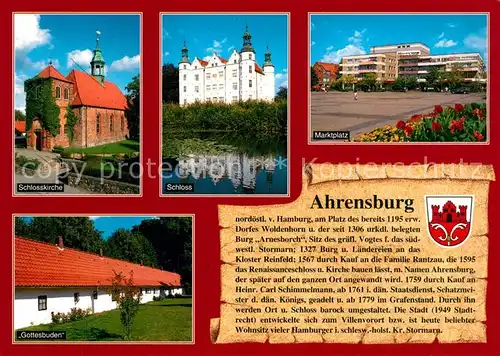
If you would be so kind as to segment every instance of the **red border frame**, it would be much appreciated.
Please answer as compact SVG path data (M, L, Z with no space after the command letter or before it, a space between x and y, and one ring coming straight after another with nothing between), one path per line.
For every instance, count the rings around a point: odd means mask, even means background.
M12 173L1 175L0 193L2 198L0 254L0 276L4 286L11 284L11 214L45 213L49 214L86 213L92 215L130 213L135 215L146 214L196 214L196 250L204 252L196 254L197 273L194 277L198 295L196 302L195 345L37 345L12 345L11 314L11 294L4 291L0 297L0 314L2 318L0 338L0 355L117 355L121 356L142 354L225 355L310 355L314 354L323 355L500 355L500 305L495 298L500 292L500 260L496 257L500 250L500 219L495 219L495 205L490 203L489 273L487 295L487 344L414 344L392 345L308 344L286 345L249 344L211 345L209 334L209 321L220 314L220 268L220 257L217 204L254 205L291 202L299 196L301 188L301 168L304 162L347 162L354 163L413 162L478 163L499 165L500 136L496 132L500 126L496 121L497 106L493 100L488 113L492 117L490 129L490 145L452 146L363 146L357 145L327 146L308 146L307 126L308 120L307 92L308 62L308 12L423 12L490 12L490 38L500 38L500 5L494 0L473 1L467 0L422 0L418 2L403 2L396 0L381 2L326 2L318 3L256 0L251 3L203 2L197 4L189 2L160 2L140 3L124 0L119 2L119 10L114 2L96 4L88 2L66 3L42 3L32 0L26 0L22 3L5 2L0 17L0 32L10 34L13 11L134 11L143 12L144 49L143 70L143 118L143 159L158 163L159 142L158 107L159 88L157 75L159 66L158 16L159 12L182 12L186 11L229 12L256 11L291 12L291 59L290 64L293 110L290 119L291 125L290 198L241 198L221 197L204 199L177 197L159 198L158 193L158 178L143 180L143 198L93 198L74 197L62 199L55 197L12 197ZM11 66L11 36L4 35L1 40L5 52L0 57L1 68L7 68L8 86L0 97L2 112L2 131L11 134L12 94L14 75L8 71ZM499 91L500 79L496 77L500 47L490 48L490 92L493 99ZM500 200L500 190L496 181L490 184L490 201ZM0 142L1 152L11 152L11 141L5 134ZM14 168L9 160L6 167Z

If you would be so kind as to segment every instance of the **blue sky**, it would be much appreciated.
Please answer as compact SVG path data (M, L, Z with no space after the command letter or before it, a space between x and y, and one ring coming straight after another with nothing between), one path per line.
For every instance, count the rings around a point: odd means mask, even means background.
M288 87L288 28L286 15L240 15L236 14L222 15L176 15L168 14L163 16L162 43L163 63L172 63L177 65L181 57L181 49L185 40L189 50L189 59L192 60L197 57L202 59L212 55L214 51L222 57L227 59L234 49L241 50L243 41L242 37L247 24L252 37L252 43L255 50L258 64L262 66L267 44L272 55L272 61L275 67L276 83L276 91L281 86Z
M65 76L74 68L79 69L70 58L77 62L84 69L89 71L92 52L96 44L96 29L101 32L100 45L107 67L106 79L118 85L123 92L134 75L139 74L140 66L140 15L121 15L52 15L16 14L14 19L15 51L15 107L21 109L25 107L25 98L23 88L23 81L36 75L52 61L54 66Z
M487 57L487 15L311 15L311 64L320 61L338 63L344 56L368 53L372 46L410 42L422 42L430 48L431 54L444 54L462 52L477 52L481 54L486 65Z
M89 218L92 220L96 229L102 232L103 239L108 239L115 231L121 228L125 229L130 230L133 226L138 225L144 220L153 219L157 217L151 216L90 216ZM24 216L23 219L29 221L33 218L30 216Z

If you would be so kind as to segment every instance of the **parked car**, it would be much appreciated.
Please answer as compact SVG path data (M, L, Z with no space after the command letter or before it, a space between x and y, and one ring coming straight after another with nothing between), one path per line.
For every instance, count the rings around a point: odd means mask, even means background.
M460 88L455 88L451 90L451 93L454 94L468 94L470 93L470 89L466 87L458 87Z

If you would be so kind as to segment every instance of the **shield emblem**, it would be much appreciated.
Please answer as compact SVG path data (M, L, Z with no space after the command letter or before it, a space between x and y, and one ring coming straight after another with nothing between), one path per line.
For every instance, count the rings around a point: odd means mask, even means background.
M431 239L441 247L456 247L462 244L470 236L474 204L474 196L470 195L447 196L445 195L436 195L432 196L425 196L426 212L428 231Z

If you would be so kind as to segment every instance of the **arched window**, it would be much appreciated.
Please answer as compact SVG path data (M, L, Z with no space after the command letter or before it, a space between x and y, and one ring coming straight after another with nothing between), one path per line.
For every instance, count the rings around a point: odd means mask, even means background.
M55 96L57 100L58 99L61 98L61 90L60 86L56 86Z
M96 116L96 134L99 135L100 133L100 116L99 112Z
M121 117L120 126L120 131L123 131L125 126L124 118L123 114Z
M64 99L69 100L69 88L64 88Z
M114 117L115 116L111 115L109 121L109 129L110 133L113 133L114 129Z

